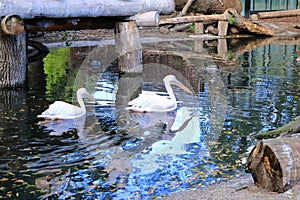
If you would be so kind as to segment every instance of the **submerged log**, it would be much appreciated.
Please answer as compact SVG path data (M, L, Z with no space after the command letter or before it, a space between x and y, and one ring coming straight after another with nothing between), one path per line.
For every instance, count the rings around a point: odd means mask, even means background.
M254 138L259 139L269 138L273 138L277 137L291 134L295 133L299 133L300 131L300 117L299 117L294 120L283 126L271 131L259 133L253 136Z
M247 173L251 173L255 184L268 190L274 192L284 192L289 189L299 181L300 181L300 134L295 136L264 140L259 141L256 146L252 150L245 166L245 170Z

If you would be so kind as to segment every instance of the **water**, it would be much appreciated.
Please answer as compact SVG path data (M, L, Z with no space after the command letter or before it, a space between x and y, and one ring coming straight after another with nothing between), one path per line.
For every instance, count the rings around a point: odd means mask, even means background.
M105 60L100 54L104 52L102 47L85 47L81 49L52 49L52 54L47 56L47 69L56 69L48 71L46 80L41 69L31 63L29 70L29 90L1 91L0 144L0 197L4 199L128 199L149 199L162 196L185 189L191 189L244 174L242 160L248 157L248 149L256 143L249 135L274 129L287 123L292 119L299 115L299 79L299 64L293 59L298 47L294 45L285 45L273 44L258 47L239 56L231 67L213 67L219 64L205 52L213 53L217 50L206 42L203 52L195 52L196 41L181 41L146 45L144 72L141 76L118 75L116 58ZM166 113L143 114L131 113L124 109L128 100L137 95L141 88L165 92L161 80L164 75L174 73L179 80L195 91L195 95L189 95L175 87L175 94L182 103L177 111ZM88 112L86 117L67 121L55 121L44 123L35 118L55 100L62 100L75 103L73 87L77 88L84 85L101 104L96 106L88 102L87 107ZM163 48L174 51L170 56L151 51ZM183 54L191 56L185 60L178 56ZM237 47L232 46L232 52Z

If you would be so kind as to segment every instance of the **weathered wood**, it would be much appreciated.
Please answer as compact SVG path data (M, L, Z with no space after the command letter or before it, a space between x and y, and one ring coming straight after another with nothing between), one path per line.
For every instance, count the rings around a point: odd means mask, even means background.
M187 2L180 13L179 13L177 17L179 17L184 16L187 12L187 11L191 5L194 1L195 0L188 0Z
M300 133L300 117L299 117L294 120L283 126L271 131L263 132L257 134L253 136L254 138L258 139L273 138L285 135L296 133Z
M195 26L195 34L203 34L204 32L204 30L203 23L199 22L194 24Z
M15 35L10 35L4 34L0 29L0 88L12 88L22 86L24 85L26 77L26 35L24 31L19 34Z
M194 24L192 23L186 23L188 24L177 25L172 28L170 28L170 31L174 31L172 32L177 31L181 31L187 29Z
M223 13L224 14L206 15L191 16L181 17L177 17L173 18L163 19L160 21L160 25L171 24L175 24L193 22L199 22L218 21L227 21L231 24L238 27L238 28L251 33L270 36L274 35L274 30L252 22L252 21L241 16L234 9L230 8Z
M174 0L132 0L128 1L120 0L65 0L61 1L53 0L55 1L43 0L29 0L24 3L24 0L1 0L0 5L0 15L4 16L12 13L18 15L24 19L28 19L38 17L60 18L83 17L96 17L103 16L101 17L118 16L131 16L137 13L142 12L153 11L157 11L162 14L168 14L172 13L175 9L175 5Z
M1 21L1 27L4 33L13 35L21 33L24 29L24 23L22 19L19 16L15 15L6 15Z
M218 36L226 36L227 34L228 26L228 22L226 21L218 21Z
M267 28L261 25L254 23L249 19L245 18L241 16L233 9L230 8L226 10L231 16L230 18L232 18L233 16L232 22L233 20L233 25L234 25L241 29L255 34L271 36L274 35L274 30L270 28Z
M300 16L300 10L298 9L296 10L285 10L281 11L265 12L257 13L257 15L256 13L257 19L261 19L274 18L285 17L289 17Z
M121 22L116 24L115 38L116 44L116 50L118 57L118 61L119 71L122 72L128 72L141 73L143 69L142 64L142 48L139 33L135 21L131 21L129 22Z
M214 35L217 35L219 31L218 32L218 28L217 28L212 25L210 25L206 28L205 33L210 33Z
M251 173L255 184L268 190L268 191L279 192L283 192L290 188L300 180L300 138L300 134L295 136L264 140L259 141L256 146L252 150L245 166L245 170L247 173Z
M159 13L156 11L150 11L152 12L147 12L137 13L137 14L133 16L128 18L130 20L135 20L138 27L139 26L157 26L159 23Z
M219 20L223 21L227 20L227 16L224 12L223 14L207 15L189 16L181 17L169 18L165 19L161 19L159 24L161 25L170 24L175 24L184 23L195 22L212 21L219 21Z

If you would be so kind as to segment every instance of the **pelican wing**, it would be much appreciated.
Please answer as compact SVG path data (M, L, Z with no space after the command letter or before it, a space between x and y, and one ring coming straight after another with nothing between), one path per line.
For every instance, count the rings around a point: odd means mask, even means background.
M55 118L56 115L57 117L58 118L66 118L71 117L78 116L83 114L83 110L79 107L73 105L62 101L55 101L54 103L50 105L48 109L46 110L40 115L38 117L48 116L52 116Z
M155 94L142 94L144 93L140 94L138 98L134 99L127 104L131 107L127 107L128 110L139 112L167 112L176 109L177 105L177 102L170 99L166 96L162 96Z

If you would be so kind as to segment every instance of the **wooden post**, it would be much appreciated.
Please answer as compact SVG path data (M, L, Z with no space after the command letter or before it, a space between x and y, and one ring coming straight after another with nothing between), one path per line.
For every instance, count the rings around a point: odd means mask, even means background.
M122 73L132 72L135 73L140 73L143 71L142 60L142 50L140 38L138 29L135 21L131 21L129 22L120 22L116 24L115 38L116 44L116 50L118 57L118 63L119 71Z
M194 51L197 52L201 53L205 51L203 47L203 40L194 40Z
M227 45L227 39L223 38L222 39L218 39L218 43L217 47L218 55L223 58L226 59L226 55L228 50Z
M6 34L0 29L0 88L13 88L25 85L24 84L26 79L26 64L27 60L26 53L26 36L25 31L15 35L10 35Z
M119 85L118 90L116 96L116 101L115 103L117 107L124 107L128 106L128 102L134 98L137 97L140 92L139 88L142 86L143 82L143 77L142 73L136 74L131 74L127 73L121 77L119 81Z
M227 34L228 26L228 22L226 21L218 21L218 36L226 36Z
M296 136L264 140L259 141L256 146L252 150L245 166L245 171L252 174L253 179L255 184L266 189L270 191L277 192L283 192L290 188L300 180L300 135L294 135Z
M204 32L203 23L201 22L196 22L195 24L194 22L195 28L195 34L203 34Z

